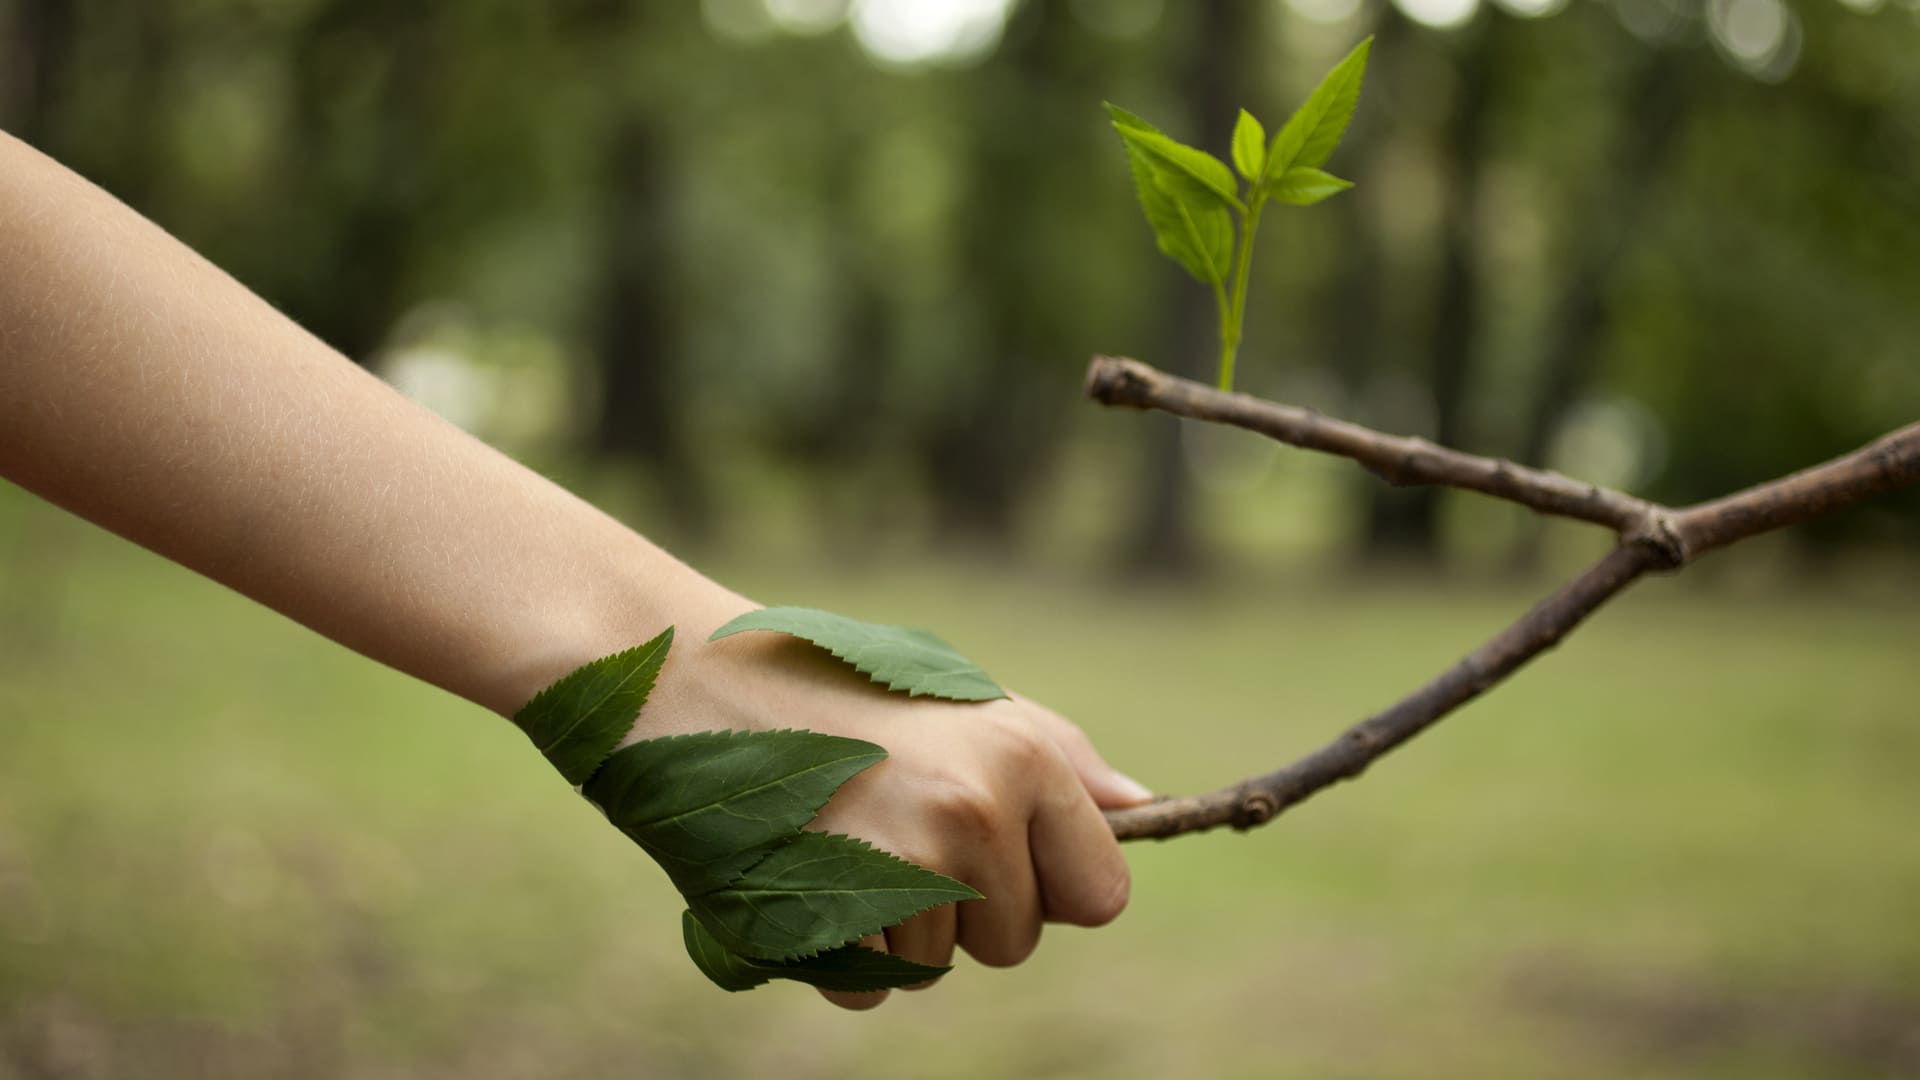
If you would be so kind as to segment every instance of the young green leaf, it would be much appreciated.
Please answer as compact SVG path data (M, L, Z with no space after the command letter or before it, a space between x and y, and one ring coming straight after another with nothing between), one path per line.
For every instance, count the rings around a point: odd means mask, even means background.
M1229 211L1213 202L1210 195L1195 196L1194 186L1153 163L1144 153L1130 147L1129 154L1136 171L1137 188L1143 180L1158 192L1159 204L1148 208L1148 217L1155 230L1157 246L1203 284L1222 285L1231 271L1234 247L1234 228ZM1143 209L1149 206L1143 193Z
M1243 177L1256 183L1263 179L1266 156L1266 138L1264 129L1259 120L1243 108L1239 113L1232 139L1232 152L1235 165Z
M1141 150L1154 162L1157 172L1167 175L1179 190L1195 198L1213 197L1226 209L1245 210L1238 197L1238 185L1227 165L1209 153L1180 143L1160 132L1120 126L1117 122L1116 129L1128 146Z
M683 936L687 950L697 967L722 989L732 992L752 989L772 979L790 979L831 991L866 992L896 988L926 982L952 970L948 967L926 965L857 945L829 950L807 959L783 962L758 960L730 951L713 938L690 912L683 913Z
M1214 189L1165 164L1131 136L1163 136L1142 118L1110 104L1106 106L1122 139L1138 197L1160 250L1203 284L1218 286L1226 280L1231 266L1234 238L1231 214ZM1232 174L1227 174L1226 183L1232 185Z
M1351 182L1315 168L1296 165L1277 181L1270 184L1269 191L1274 199L1295 205L1311 205L1353 187Z
M1267 158L1264 175L1270 180L1284 177L1289 170L1297 166L1317 167L1325 163L1346 130L1357 103L1373 38L1369 35L1332 69L1301 107L1289 119L1274 139Z
M605 813L610 821L660 863L682 894L693 895L725 886L810 821L842 782L886 757L882 747L859 740L797 730L759 732L706 732L641 741L613 753L587 783L582 793Z
M709 641L752 630L783 632L802 638L828 651L892 690L959 701L980 701L1006 697L1005 691L940 638L924 630L868 623L824 611L794 607L775 607L749 612L725 624L711 635Z
M629 650L587 663L543 690L516 713L513 719L569 783L579 785L587 780L627 732L649 695L673 640L672 626L651 641Z
M841 835L805 831L777 849L724 888L687 898L692 915L727 949L756 959L785 961L813 955L851 943L930 908L950 902L980 898L980 894L964 884L871 847L867 842Z

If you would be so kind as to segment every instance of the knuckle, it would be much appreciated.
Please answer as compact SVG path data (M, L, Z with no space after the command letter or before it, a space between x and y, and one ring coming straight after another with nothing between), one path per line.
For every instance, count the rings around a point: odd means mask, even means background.
M944 828L960 835L977 835L991 833L997 829L1001 813L1000 799L984 784L955 780L941 785L927 796L931 812Z
M1017 767L1029 767L1057 752L1051 739L1033 722L1020 714L1015 713L1006 715L995 725L997 733L997 752Z
M1063 718L1057 718L1055 737L1076 749L1092 752L1096 749L1091 739L1081 727Z

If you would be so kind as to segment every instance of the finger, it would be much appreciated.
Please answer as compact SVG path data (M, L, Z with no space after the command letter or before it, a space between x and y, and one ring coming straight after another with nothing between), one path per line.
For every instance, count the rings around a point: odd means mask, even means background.
M1130 871L1107 820L1085 792L1057 788L1042 801L1030 827L1030 843L1045 919L1084 926L1100 926L1112 921L1125 908L1130 892Z
M1087 735L1075 724L1043 706L1023 700L1035 716L1040 728L1060 749L1097 806L1103 809L1115 809L1140 805L1152 801L1155 796L1150 789L1115 769L1106 762Z
M882 991L863 993L855 993L821 990L820 995L831 1003L845 1009L860 1011L874 1008L886 1000L890 992ZM859 944L877 951L887 951L886 938L881 934L873 934L863 939Z
M957 904L946 904L908 920L886 931L888 951L913 962L940 967L951 966L957 930ZM903 988L910 990L924 989L938 982L937 978Z
M958 905L956 943L982 964L1004 968L1024 961L1037 945L1041 930L1040 902L1025 830L1012 826L1003 844L995 850L992 863L966 878L967 882L983 894L983 899L966 901Z

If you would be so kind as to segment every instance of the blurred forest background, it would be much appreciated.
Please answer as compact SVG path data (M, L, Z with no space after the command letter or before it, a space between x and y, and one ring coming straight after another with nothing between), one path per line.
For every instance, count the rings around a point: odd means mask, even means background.
M1223 155L1235 109L1244 104L1276 125L1359 36L1381 37L1357 123L1336 164L1361 187L1320 210L1288 211L1263 238L1243 370L1245 389L1678 501L1716 495L1853 447L1920 409L1920 18L1909 1L1627 0L1479 8L1475 0L1299 0L1241 3L765 0L394 3L383 0L10 0L0 64L0 122L152 217L332 344L488 440L554 469L592 469L677 544L766 544L771 503L786 511L773 535L865 557L884 544L970 546L1000 558L1049 548L1179 574L1240 552L1513 559L1534 547L1522 514L1437 492L1387 492L1368 478L1298 466L1244 440L1186 436L1166 418L1102 416L1078 400L1077 381L1091 352L1130 353L1170 369L1206 370L1214 331L1209 297L1156 255L1099 101L1110 98ZM1799 532L1802 541L1912 542L1920 500L1909 498Z
M1193 790L1284 760L1403 692L1524 607L1542 578L1607 540L1452 492L1392 491L1349 465L1081 401L1078 380L1096 351L1204 376L1214 359L1212 298L1156 252L1100 101L1110 99L1223 157L1238 106L1277 126L1332 62L1368 32L1378 37L1355 125L1329 166L1359 187L1315 210L1276 210L1258 254L1239 388L1676 502L1710 497L1847 450L1920 414L1920 0L462 0L0 0L0 123L144 212L350 357L757 597L937 626L998 675L1080 718L1122 765L1160 789ZM1016 974L970 969L867 1020L830 1013L790 987L725 999L679 958L670 891L505 729L0 486L0 982L0 1076L535 1075L1888 1076L1920 1074L1920 840L1914 839L1920 500L1913 492L1756 542L1622 601L1569 649L1379 771L1265 832L1134 847L1135 909L1109 932L1063 935Z

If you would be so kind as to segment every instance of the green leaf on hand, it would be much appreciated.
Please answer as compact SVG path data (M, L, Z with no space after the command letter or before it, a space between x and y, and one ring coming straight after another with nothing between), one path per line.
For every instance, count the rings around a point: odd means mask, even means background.
M1223 198L1221 187L1230 193L1234 186L1232 174L1217 159L1169 140L1140 117L1109 103L1106 107L1123 142L1138 197L1160 250L1204 284L1221 285L1230 273L1235 233L1229 208L1241 205L1229 194ZM1189 168L1176 167L1165 155L1170 146L1198 157L1182 156ZM1202 181L1195 172L1210 178Z
M648 696L671 645L674 630L670 627L646 644L583 665L543 690L517 712L513 719L569 783L576 785L586 782L627 732Z
M722 946L689 912L683 913L683 935L687 950L697 967L715 984L731 992L752 989L773 979L789 979L831 991L871 992L928 982L952 970L948 967L926 965L857 945L830 950L805 959L785 962L759 960L740 955Z
M1259 120L1243 108L1239 113L1232 139L1232 151L1234 163L1242 176L1251 181L1258 182L1264 175L1266 156L1266 138L1264 129Z
M805 831L772 852L726 887L688 898L691 913L724 948L754 959L785 961L813 955L851 943L930 908L950 902L981 898L981 894L964 884L871 847L867 842L841 835Z
M1285 175L1269 186L1270 196L1280 201L1301 206L1312 205L1352 187L1351 182L1313 167L1295 166L1287 171Z
M865 741L797 730L759 732L708 732L646 740L614 752L586 785L582 794L602 809L612 823L660 863L682 894L691 895L723 887L808 823L843 782L886 757L886 750Z
M777 606L750 612L725 624L711 635L709 641L751 630L782 632L800 637L828 651L892 690L959 701L981 701L1006 697L1006 692L941 639L924 630L868 623L816 609Z
M864 741L798 730L704 732L646 740L610 753L644 705L672 643L672 627L645 645L588 663L545 689L516 714L515 721L558 769L618 827L662 865L690 906L682 931L690 957L713 982L730 991L750 989L773 979L794 980L831 990L870 991L925 982L948 971L857 946L854 942L933 906L981 896L965 885L844 836L801 831L846 780L887 757L883 748ZM781 630L814 640L896 689L976 700L1005 694L943 642L923 631L877 626L807 609L778 609L744 616L715 633L714 638L749 629Z
M1332 69L1301 107L1289 119L1274 139L1265 164L1265 177L1282 179L1295 166L1318 167L1326 162L1344 134L1356 107L1373 38L1369 35Z

